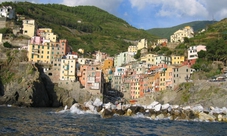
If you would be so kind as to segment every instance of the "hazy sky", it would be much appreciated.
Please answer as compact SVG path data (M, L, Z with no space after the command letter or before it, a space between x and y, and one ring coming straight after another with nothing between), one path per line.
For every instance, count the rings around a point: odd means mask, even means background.
M227 18L227 0L25 0L27 1L37 3L55 3L62 4L70 6L87 5L92 5L100 8L107 11L112 14L127 21L129 24L137 28L146 29L161 27L169 27L184 23L186 22L202 20L212 20L214 19L218 21L224 18ZM7 1L16 1L14 0L0 0L0 2ZM16 0L19 1L26 1L24 0Z

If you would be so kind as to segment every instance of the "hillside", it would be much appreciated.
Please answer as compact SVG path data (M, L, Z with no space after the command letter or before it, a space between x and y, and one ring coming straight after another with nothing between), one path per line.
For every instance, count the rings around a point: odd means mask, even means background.
M225 40L226 42L227 38L227 18L223 19L222 20L217 22L213 24L208 26L205 32L198 34L193 38L189 40L191 41L189 42L196 44L205 44L205 45L212 41L224 39L222 40Z
M149 31L149 33L157 36L160 37L169 39L172 34L176 31L185 27L185 26L189 26L193 27L195 33L196 32L197 32L216 22L217 21L196 21L192 22L186 23L172 27L166 28L155 28L147 30L148 33Z
M70 46L72 46L74 50L78 50L80 48L84 48L86 52L91 52L97 50L103 51L113 55L120 52L127 50L127 47L132 44L125 41L135 41L144 38L149 39L147 40L152 41L155 37L148 33L144 30L140 30L135 28L131 26L125 21L112 15L105 11L93 6L83 6L69 7L64 5L54 4L35 4L27 2L20 2L14 3L8 2L2 4L9 5L13 6L18 14L23 15L27 18L36 19L37 28L45 27L52 28L53 32L57 34L59 38L66 38L68 41Z

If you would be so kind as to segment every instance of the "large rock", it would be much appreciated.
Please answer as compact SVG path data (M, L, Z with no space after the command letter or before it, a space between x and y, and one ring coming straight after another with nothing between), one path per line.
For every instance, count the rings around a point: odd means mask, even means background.
M131 106L130 108L132 112L132 114L135 114L139 112L144 113L145 111L144 107L138 106Z
M115 112L116 114L121 115L125 115L126 111L121 109L118 110L118 108Z
M201 112L199 114L199 120L202 121L215 121L216 117L212 115Z
M114 113L113 111L108 109L104 109L104 111L102 111L101 117L104 118L109 118L113 117Z
M131 116L132 114L132 110L131 109L127 109L126 113L124 114L127 116Z

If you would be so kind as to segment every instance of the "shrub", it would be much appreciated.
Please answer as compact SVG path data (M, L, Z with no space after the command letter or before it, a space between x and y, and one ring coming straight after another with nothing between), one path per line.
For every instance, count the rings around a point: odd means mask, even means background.
M13 46L8 42L4 42L3 45L4 47L8 48L12 48Z

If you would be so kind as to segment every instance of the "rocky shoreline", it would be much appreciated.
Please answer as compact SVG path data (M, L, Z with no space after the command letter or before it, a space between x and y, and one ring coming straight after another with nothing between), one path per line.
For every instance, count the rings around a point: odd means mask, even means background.
M221 108L215 107L204 108L204 107L200 105L190 106L186 106L182 107L178 105L162 104L156 101L152 102L151 104L146 106L142 105L120 105L122 104L115 105L111 103L102 104L102 102L97 98L93 101L89 101L83 104L74 103L68 110L67 105L64 110L59 112L61 112L68 111L72 113L80 114L87 113L92 113L99 114L103 118L110 118L116 115L123 116L133 116L138 115L154 120L160 120L164 119L180 121L192 121L213 122L227 122L227 108L225 107Z

